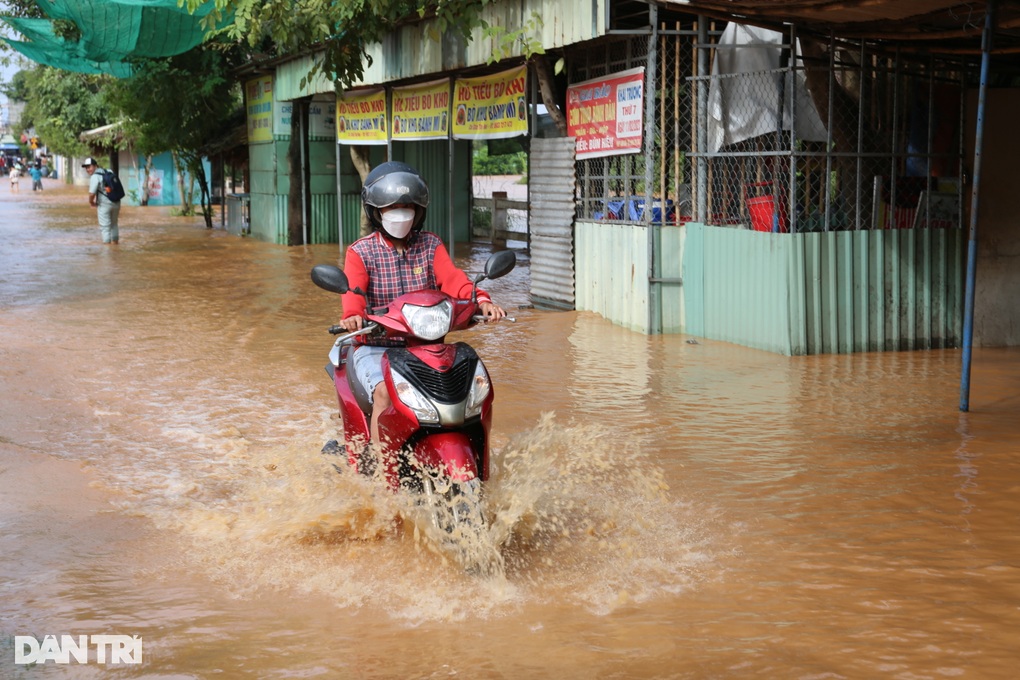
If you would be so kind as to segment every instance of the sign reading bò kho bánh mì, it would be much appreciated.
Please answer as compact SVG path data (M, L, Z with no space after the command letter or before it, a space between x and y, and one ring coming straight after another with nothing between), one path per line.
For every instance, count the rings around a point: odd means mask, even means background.
M454 90L453 113L453 134L456 139L491 139L512 137L527 134L528 129L526 93L527 89L527 68L524 66L484 77L456 79Z
M386 93L382 88L345 93L337 98L336 110L337 142L343 144L387 144Z
M569 86L567 90L567 135L576 138L576 158L579 159L640 152L643 130L643 98L644 66Z
M247 128L247 138L249 143L267 142L272 141L273 131L273 76L264 76L245 82L245 89Z
M392 107L391 138L397 140L424 140L448 137L449 131L450 103L450 83L449 78L408 87L397 87L392 90Z

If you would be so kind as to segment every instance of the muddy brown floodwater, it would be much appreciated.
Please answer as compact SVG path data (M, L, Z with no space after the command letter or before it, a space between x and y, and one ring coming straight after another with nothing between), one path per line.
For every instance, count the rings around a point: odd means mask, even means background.
M649 337L624 330L593 314L529 310L527 266L487 287L519 320L459 334L487 359L496 389L494 476L486 499L507 567L491 578L472 577L440 554L400 514L400 501L370 481L336 474L318 450L337 431L335 397L324 369L331 338L324 330L339 317L338 299L310 284L310 266L339 259L336 245L284 248L230 235L160 209L124 208L119 247L103 246L83 192L48 182L46 193L0 197L0 677L145 678L1013 678L1020 658L1020 350L976 350L970 414L957 412L961 356L957 350L791 358L682 336ZM144 643L143 664L15 664L15 636L138 635ZM479 247L460 254L461 266L477 271L487 252Z

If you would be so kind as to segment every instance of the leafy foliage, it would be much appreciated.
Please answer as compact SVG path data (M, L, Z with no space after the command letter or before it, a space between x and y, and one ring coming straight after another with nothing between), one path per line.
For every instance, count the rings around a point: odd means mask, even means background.
M473 175L513 175L526 173L527 163L527 155L524 151L495 155L490 155L488 145L484 144L475 144L473 152Z
M201 191L201 201L207 224L211 224L211 209L208 199L208 190L202 158L203 147L229 133L240 108L240 93L231 75L236 53L209 45L168 59L150 60L136 63L133 78L114 82L109 90L109 101L123 117L122 128L126 137L130 139L136 152L147 156L170 151L175 161L197 180ZM190 188L182 188L181 194L185 212L189 211Z
M125 133L132 139L137 151L143 154L195 151L225 132L225 124L240 105L240 96L230 74L231 61L225 53L217 49L199 48L169 59L149 60L136 64L134 77L117 81L110 86L108 95L111 105L123 116Z
M10 94L22 95L26 104L22 117L22 128L27 129L34 126L37 134L43 139L50 150L61 155L80 156L88 154L90 149L78 139L81 132L108 124L109 106L104 92L112 79L107 76L90 75L64 72L47 66L38 66L30 71L21 71L13 78L8 90Z
M542 23L537 14L521 29L512 31L490 26L482 19L482 9L496 0L253 0L215 0L216 8L206 19L210 26L228 12L233 12L234 22L224 30L225 37L232 41L243 41L253 50L269 50L267 56L293 55L312 49L321 50L324 59L308 77L314 76L318 69L346 89L362 81L366 67L372 64L366 49L403 25L430 18L430 37L437 40L450 31L456 32L467 41L471 40L473 30L480 27L485 35L498 42L498 53L506 57L517 43L523 44L526 57L541 52L541 45L526 36ZM202 4L204 0L183 0L191 12Z

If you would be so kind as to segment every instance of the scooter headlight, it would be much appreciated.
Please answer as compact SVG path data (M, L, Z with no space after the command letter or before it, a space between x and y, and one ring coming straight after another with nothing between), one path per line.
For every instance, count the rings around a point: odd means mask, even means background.
M414 412L420 423L436 424L440 421L438 412L428 399L404 377L396 371L391 369L392 377L398 399Z
M453 304L448 300L444 300L438 304L429 307L407 304L403 305L401 311L410 329L415 336L427 340L436 340L447 334L450 328L452 320Z
M478 362L476 366L468 396L465 413L466 417L478 416L481 412L483 404L491 391L491 386L489 377L486 370L481 362Z

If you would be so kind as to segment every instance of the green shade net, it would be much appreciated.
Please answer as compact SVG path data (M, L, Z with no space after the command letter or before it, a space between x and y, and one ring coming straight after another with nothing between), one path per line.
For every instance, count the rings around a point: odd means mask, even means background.
M177 5L179 0L38 0L37 4L49 19L28 19L0 16L2 20L27 39L22 41L1 38L11 47L33 61L63 70L87 73L106 73L119 78L130 77L132 70L129 62L134 59L168 57L188 51L202 43L207 33L200 24L213 8L213 2L204 3L193 15ZM80 40L69 41L55 34L52 20L65 20L75 23L81 34Z

